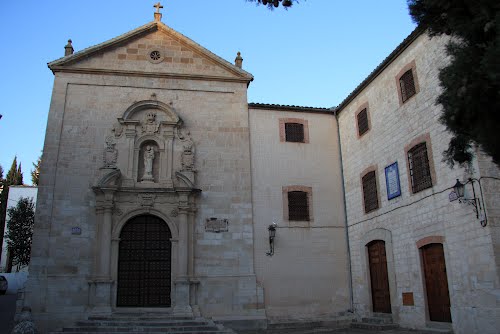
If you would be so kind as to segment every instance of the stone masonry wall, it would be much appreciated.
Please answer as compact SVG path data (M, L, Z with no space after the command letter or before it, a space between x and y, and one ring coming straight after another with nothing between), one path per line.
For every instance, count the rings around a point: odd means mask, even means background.
M373 240L385 240L386 246L392 314L402 327L425 328L429 322L420 249L416 242L428 240L443 240L451 307L453 326L455 333L496 333L500 327L499 280L493 247L498 250L493 224L482 228L471 206L448 200L457 178L463 182L471 176L480 177L478 167L472 175L460 168L451 169L442 162L442 153L447 146L450 136L439 122L440 107L435 105L435 98L439 92L438 71L447 62L444 52L445 38L429 38L422 34L414 41L341 111L338 117L340 126L343 165L353 276L354 300L357 313L361 316L371 314L372 306L366 244ZM406 152L413 144L426 139L433 181L432 188L411 194ZM379 209L364 214L361 180L363 172L369 167L376 168ZM413 66L416 71L417 94L403 104L399 100L396 77L404 69ZM398 161L401 190L402 195L388 201L384 168ZM355 114L368 103L370 130L362 136L358 136ZM498 203L498 192L490 192L484 195L495 197L489 199L491 214L497 215L494 203ZM414 305L403 305L402 293L413 293Z
M349 309L349 293L344 208L341 186L339 151L336 121L332 114L266 109L254 109L250 108L250 121L253 194L255 269L259 282L264 289L266 312L269 319L282 319L315 318L325 316L334 316ZM288 212L286 190L306 191L310 188L310 222L287 221ZM302 123L305 127L305 143L288 142L284 141L284 134L280 135L280 121ZM267 227L274 222L278 225L275 240L275 252L273 256L265 256L269 249L269 235Z
M195 224L195 274L200 281L198 301L203 316L254 314L258 306L258 291L253 270L253 243L249 135L246 82L232 82L155 78L130 75L124 76L65 73L58 72L55 79L42 160L42 172L34 237L30 277L25 304L30 306L41 329L52 329L82 318L87 310L89 294L88 280L92 273L95 245L97 239L95 197L91 187L95 184L102 158L105 140L119 117L135 102L153 98L172 106L190 132L196 148L197 187L203 191L197 201ZM217 217L229 219L229 232L217 234L205 232L205 218ZM107 58L122 54L120 49L85 65L104 68ZM136 70L140 67L135 61L120 63L122 70ZM75 226L81 227L82 235L73 235L70 229ZM200 70L199 74L210 74L208 70Z

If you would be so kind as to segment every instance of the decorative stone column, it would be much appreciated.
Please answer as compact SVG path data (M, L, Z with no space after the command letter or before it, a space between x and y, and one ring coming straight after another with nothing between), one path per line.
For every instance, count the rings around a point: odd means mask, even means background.
M188 272L189 239L188 232L188 213L190 208L188 204L188 197L189 193L185 192L181 192L179 195L179 202L180 204L178 208L179 213L178 216L179 240L177 277L175 281L175 299L174 314L179 315L187 315L192 316L192 309L190 305L190 286Z
M113 281L111 275L111 246L112 224L112 216L114 205L114 190L104 190L103 202L97 208L97 213L102 216L100 225L98 230L99 232L97 252L97 261L95 277L90 283L91 296L92 296L91 304L93 305L93 313L105 314L111 313L111 301Z
M194 203L191 203L191 207L188 214L188 272L190 287L190 303L195 317L201 317L200 309L198 304L197 293L198 287L200 282L195 275L194 265L195 251L195 242L194 237L195 233L194 226L195 220L196 208L194 208Z

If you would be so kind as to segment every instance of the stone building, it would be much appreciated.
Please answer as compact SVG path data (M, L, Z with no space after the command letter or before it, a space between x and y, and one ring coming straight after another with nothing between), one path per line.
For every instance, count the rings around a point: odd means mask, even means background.
M7 203L7 211L11 208L16 207L18 203L21 198L28 198L32 200L36 205L37 195L37 186L15 185L9 186L9 191ZM12 268L11 269L10 259L6 236L8 231L6 227L4 234L2 246L0 260L0 272L11 272ZM28 269L25 265L24 267L20 268L19 267L20 271L28 271ZM6 223L8 220L8 215L6 212Z
M416 30L336 108L340 129L350 251L355 309L358 315L368 315L374 312L392 313L393 319L403 327L422 328L440 323L449 323L456 333L496 333L500 327L498 245L500 172L480 151L471 171L460 168L450 169L442 160L442 152L446 149L451 136L438 121L441 110L434 102L439 89L438 72L448 61L443 55L446 38L431 38ZM466 198L478 197L477 215L472 206L459 203L452 188L458 179L466 185Z
M31 307L39 328L46 331L93 315L127 311L214 318L234 324L263 325L267 322L312 319L339 319L347 313L360 318L378 312L389 313L403 327L422 328L429 326L434 305L426 294L423 262L428 248L435 252L447 269L445 273L451 304L438 307L451 309L451 316L437 322L452 322L455 333L471 333L472 329L491 334L498 324L498 206L498 180L499 172L486 158L478 160L472 175L461 169L449 170L439 158L448 136L437 120L440 109L433 104L438 90L437 70L445 62L442 40L415 31L338 107L329 109L247 103L247 88L254 77L242 69L242 57L238 54L233 65L162 23L158 11L154 21L109 41L74 53L70 40L64 57L48 64L55 78L43 153L32 258L24 305ZM447 199L456 178L465 181L470 177L481 180L484 190L478 217L466 206ZM373 275L384 274L383 265L369 276L374 262L385 263L384 290L372 300ZM427 161L429 172L417 172L406 161ZM391 192L388 201L383 170L389 165ZM410 188L423 173L427 182L417 190ZM414 148L424 142L427 158ZM401 77L414 88L399 85Z

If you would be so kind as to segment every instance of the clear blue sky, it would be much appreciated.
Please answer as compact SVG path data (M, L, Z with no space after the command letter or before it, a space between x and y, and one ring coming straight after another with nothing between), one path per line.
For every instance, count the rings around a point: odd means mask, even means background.
M349 1L331 0L304 0L287 11L282 8L271 11L243 0L163 0L163 22L225 59L233 63L237 51L241 51L244 61L242 67L256 77L249 87L249 102L271 103L319 107L331 107L339 104L415 27L408 13L406 0L353 0ZM0 83L1 101L0 114L4 115L0 122L0 163L6 174L16 154L23 167L25 183L31 184L30 171L42 150L54 76L45 64L63 56L65 43L71 38L76 51L108 40L153 20L153 0L71 0L29 1L1 0L0 4L1 78Z

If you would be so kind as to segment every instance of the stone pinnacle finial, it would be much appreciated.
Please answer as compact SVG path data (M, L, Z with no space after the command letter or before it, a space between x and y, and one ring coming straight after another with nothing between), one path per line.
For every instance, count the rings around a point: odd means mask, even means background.
M65 47L65 56L67 56L73 54L74 50L73 46L72 45L72 40L70 39L69 38L68 43Z
M242 68L243 57L242 59L241 54L240 52L237 52L237 57L235 59L235 66L239 67L237 68Z
M158 2L152 7L156 8L156 12L154 14L154 21L161 21L162 15L160 12L160 8L161 9L164 7L159 3L161 2Z

